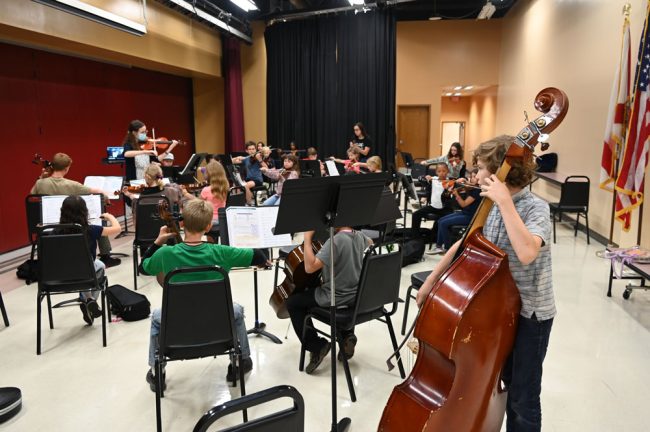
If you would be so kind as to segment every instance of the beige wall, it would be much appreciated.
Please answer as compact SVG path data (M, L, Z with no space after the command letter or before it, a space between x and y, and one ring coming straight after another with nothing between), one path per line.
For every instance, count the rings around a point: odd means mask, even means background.
M193 82L193 102L196 148L196 152L219 153L224 153L225 149L225 128L224 97L224 83L222 78L195 78Z
M590 226L600 234L609 236L611 194L598 188L600 160L610 92L617 60L620 52L622 18L621 11L624 3L629 2L632 6L631 24L632 56L636 55L645 12L645 0L572 1L554 0L519 0L504 21L498 95L497 132L516 133L523 125L523 110L527 110L532 119L536 112L533 107L533 100L537 92L547 86L557 86L567 92L570 102L568 115L560 127L551 136L551 150L559 154L558 171L569 174L584 174L591 178ZM621 237L619 223L615 228L615 240L626 246L636 243L636 227L639 215L633 214L633 228L629 235ZM551 201L559 199L559 189L539 182L534 185L533 190ZM644 244L650 247L650 211L646 211L644 219Z
M396 63L397 71L396 94L396 104L401 105L416 104L431 105L430 156L438 156L440 152L440 129L442 88L451 85L464 85L495 86L499 80L499 61L501 42L501 20L481 21L440 21L398 22L397 27L397 46Z
M471 96L469 108L469 119L466 132L465 159L471 166L471 154L476 147L481 143L495 136L496 132L497 98L497 87L493 86Z
M143 36L136 36L28 0L0 0L0 40L52 51L149 69L193 78L194 94L195 133L197 150L223 149L224 134L223 121L223 81L221 77L221 41L219 33L200 24L154 1L146 2L147 33ZM86 0L86 2L136 22L145 23L141 0Z
M245 136L246 140L250 140L267 142L266 103L266 74L267 68L264 38L265 24L260 22L255 22L252 27L253 29L253 45L241 44L241 60L244 116Z

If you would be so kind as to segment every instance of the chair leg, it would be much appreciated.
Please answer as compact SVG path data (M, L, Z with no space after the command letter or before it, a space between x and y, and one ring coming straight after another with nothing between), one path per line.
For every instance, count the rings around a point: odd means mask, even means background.
M304 344L301 342L301 348L299 366L299 371L304 371L304 365L306 350ZM301 337L301 341L305 340L305 333L307 329L308 324L307 322L311 315L306 315L304 322L303 329L303 333Z
M101 298L102 320L102 335L103 347L107 347L106 326L106 305L105 292L106 291L102 290L101 294Z
M4 303L2 296L2 294L0 291L0 308L3 318L4 323L7 328L10 324L8 318L8 317Z
M398 350L397 340L396 337L390 316L389 314L384 314L386 322L389 332L394 352ZM400 373L401 378L404 379L406 378L405 370L403 364L402 359L399 353L397 357L398 366Z
M161 403L160 399L163 397L162 382L162 368L157 354L156 356L155 362L156 378L157 383L156 388L156 417L157 431L162 432L161 407Z
M339 352L343 354L341 355L343 366L348 387L350 396L352 402L356 402L357 400L353 382L352 380L347 357L345 354L343 344L343 338L337 335L338 342L339 348Z
M587 242L589 246L590 243L590 235L588 218L588 214L589 213L585 212L585 219L587 238Z
M134 290L137 291L137 287L138 267L138 263L137 265L138 257L138 249L137 245L134 244L132 253L133 259L133 270L134 286Z
M278 285L279 265L279 258L275 263L274 279L273 288L274 290Z
M244 378L245 376L242 364L241 363L242 357L240 352L237 356L238 358L240 386L240 396L243 397L246 395L245 386L245 380ZM243 411L243 420L244 422L248 422L248 418L247 411L245 408Z
M50 329L53 329L53 319L51 302L51 298L49 292L47 295L47 300L48 314Z
M577 213L576 214L576 219L574 229L574 237L577 237L578 230L579 220L581 214L579 212Z
M554 213L552 213L553 231L553 242L555 245L556 241L556 214Z
M38 292L37 295L37 345L36 349L37 355L41 355L41 306L42 298L40 292Z
M405 298L405 307L404 311L403 316L401 331L401 335L405 335L406 326L407 322L409 309L411 298L411 293L414 288L415 288L412 284L407 290L407 294Z

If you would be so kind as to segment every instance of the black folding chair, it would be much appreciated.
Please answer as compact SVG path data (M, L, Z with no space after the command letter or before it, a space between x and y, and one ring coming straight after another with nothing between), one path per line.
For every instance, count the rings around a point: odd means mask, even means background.
M265 416L246 423L220 430L226 432L244 431L249 432L300 432L304 431L304 400L296 388L286 385L280 385L259 392L226 402L211 409L195 425L194 432L207 432L209 427L225 416L281 398L290 398L294 402L292 407Z
M246 204L245 188L240 186L234 186L229 189L226 201L226 207L235 206L245 206Z
M164 281L159 340L159 347L155 355L156 384L156 408L157 430L162 431L162 424L160 406L160 398L164 397L163 382L163 366L170 361L196 359L210 356L229 355L238 367L241 395L245 395L244 371L241 365L241 350L235 327L233 305L229 279L226 271L217 266L203 266L191 268L179 268L167 274ZM237 380L236 375L232 384L236 386ZM248 420L244 409L244 421Z
M590 244L590 238L588 218L589 204L590 180L588 176L568 176L561 187L560 203L550 203L549 205L553 222L553 242L556 243L556 219L561 222L563 213L576 213L576 218L574 232L574 238L577 234L580 216L584 216L586 225L587 243Z
M133 271L134 289L137 290L137 278L139 274L138 266L139 262L138 250L145 251L156 239L160 231L160 229L165 223L159 216L158 210L160 201L165 200L170 208L168 199L165 195L144 195L139 197L135 206L135 235L132 246L133 250Z
M51 295L74 293L88 293L99 290L101 294L102 324L102 332L103 346L106 347L106 310L105 291L107 284L107 280L105 276L100 279L97 278L93 260L89 247L86 230L78 224L56 224L38 227L39 276L37 298L37 354L41 355L41 303L43 298L47 298L48 313L50 329L54 329L52 312Z
M381 255L376 254L377 250L387 244L379 244L372 247L365 255L357 293L354 305L338 307L336 312L337 340L348 386L351 400L356 403L356 395L352 380L347 357L344 352L344 341L343 332L352 331L357 325L375 320L379 320L387 325L392 345L393 351L397 351L398 347L394 329L390 318L396 311L399 300L402 254L401 250ZM305 332L309 326L310 318L314 318L323 323L330 325L330 308L317 307L311 309L305 319ZM305 349L303 344L301 351L299 367L300 372L304 369ZM398 357L398 365L401 378L406 377L401 357ZM329 338L331 334L315 329L320 334ZM387 304L392 304L392 308L388 310L383 307Z
M42 195L38 195L31 194L26 197L25 202L26 214L28 233L28 237L31 247L30 259L34 260L37 244L37 227L42 221Z
M2 296L2 294L0 291L0 310L2 314L3 320L6 327L7 327L10 325L8 317L4 303Z

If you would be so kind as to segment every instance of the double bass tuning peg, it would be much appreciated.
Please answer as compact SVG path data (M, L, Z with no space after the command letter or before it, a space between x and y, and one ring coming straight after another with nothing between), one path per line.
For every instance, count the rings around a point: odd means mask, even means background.
M538 142L539 143L542 151L546 151L550 146L549 142L548 141L551 135L543 133L539 135Z

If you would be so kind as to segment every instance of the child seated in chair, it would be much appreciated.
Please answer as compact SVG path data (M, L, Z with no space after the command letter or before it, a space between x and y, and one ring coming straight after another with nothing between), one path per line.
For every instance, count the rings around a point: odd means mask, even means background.
M330 351L331 345L326 339L319 337L310 319L303 339L304 321L310 309L314 307L328 307L330 303L331 288L330 275L330 240L327 240L316 256L311 247L304 247L304 264L306 273L314 273L321 270L322 283L319 287L295 293L288 297L286 304L295 332L306 350L310 352L310 361L305 370L307 374L313 373ZM334 266L336 301L336 306L351 305L355 299L362 268L365 249L372 244L372 240L364 234L349 227L337 228L334 238ZM339 352L339 356L345 355L348 359L353 356L357 340L353 331L343 332L344 342L344 354ZM304 232L304 244L311 245L314 235L314 231Z
M414 212L412 216L412 227L415 232L420 229L422 219L434 214L438 219L453 212L453 202L448 192L444 188L438 197L433 196L434 193L439 193L439 189L433 188L433 182L436 181L442 183L443 187L448 178L449 170L447 164L443 163L436 164L436 177L426 176L426 180L431 182L432 194L430 201L430 205L425 206ZM440 202L442 207L435 207L432 205L436 201Z
M80 195L71 195L64 199L61 209L60 220L60 224L78 224L86 230L89 249L94 262L96 276L98 280L104 277L105 269L105 265L101 260L97 259L96 253L99 241L101 237L113 237L121 232L121 226L115 217L109 213L105 213L101 215L102 219L110 222L110 226L104 227L100 225L92 225L88 223L89 217L86 201ZM102 317L102 312L96 300L99 295L99 291L88 292L80 293L80 307L84 321L89 325L93 324L94 318Z
M461 211L444 216L437 220L436 225L436 239L436 248L427 254L440 254L447 250L451 247L451 242L450 227L457 225L467 226L471 221L481 201L481 189L477 185L478 180L476 174L479 170L475 169L472 172L468 182L467 191L461 195L458 188L452 189L451 193L456 202L461 209Z
M232 267L264 266L268 264L267 258L264 252L256 249L238 248L218 244L206 243L202 241L203 234L212 228L213 208L209 201L194 199L187 202L183 210L185 237L182 243L171 246L165 245L168 239L173 235L166 226L161 227L160 232L154 243L145 253L140 266L140 270L143 274L156 275L161 286L167 273L177 268L210 265L218 265L228 272ZM240 344L242 356L241 366L246 373L253 369L244 317L244 311L241 305L234 303L234 314L235 328ZM155 309L152 314L151 323L151 333L149 349L149 363L150 369L145 377L150 386L151 390L155 392L157 382L154 371L155 355L158 346L158 336L160 331L161 309ZM230 363L227 372L227 380L232 382L239 373L237 367ZM185 276L186 280L196 280L197 274ZM165 375L161 378L165 389ZM179 275L178 280L183 280L183 276Z

